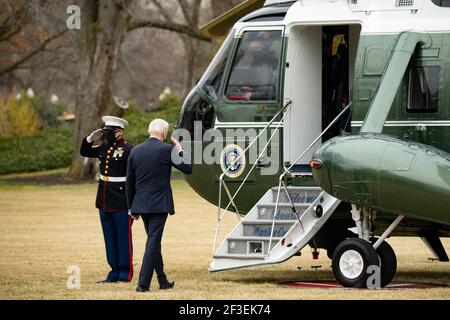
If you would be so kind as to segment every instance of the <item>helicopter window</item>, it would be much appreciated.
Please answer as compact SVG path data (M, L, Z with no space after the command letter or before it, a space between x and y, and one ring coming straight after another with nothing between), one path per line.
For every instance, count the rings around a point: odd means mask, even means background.
M410 70L409 91L409 95L408 112L436 112L438 109L439 85L440 79L440 67L434 66L429 66L425 67L415 67Z
M450 7L450 0L432 0L433 3L438 6L443 7Z
M267 100L272 101L277 100L279 76L279 66L281 51L281 31L249 31L244 33L239 45L238 51L234 60L226 92L226 98L230 100Z
M233 37L234 33L232 30L224 42L221 48L213 60L202 78L199 83L199 87L202 91L213 99L217 99L217 93L219 90L223 77L224 70L227 63L230 50L233 42Z

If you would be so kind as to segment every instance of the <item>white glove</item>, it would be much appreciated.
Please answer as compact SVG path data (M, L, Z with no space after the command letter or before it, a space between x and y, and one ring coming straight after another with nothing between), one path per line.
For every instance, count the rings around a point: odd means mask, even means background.
M89 135L86 139L88 143L93 143L91 142L101 139L103 135L102 129L97 129Z

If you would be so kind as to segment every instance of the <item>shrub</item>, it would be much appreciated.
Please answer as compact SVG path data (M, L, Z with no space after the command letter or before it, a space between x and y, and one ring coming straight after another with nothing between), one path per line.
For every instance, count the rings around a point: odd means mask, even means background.
M162 111L176 107L180 108L181 104L181 101L179 97L170 91L171 90L165 89L169 91L167 91L160 96L160 100L156 103L156 106L155 111Z
M20 137L31 136L35 134L39 131L39 117L34 107L30 102L30 100L20 99L16 99L15 94L11 94L5 99L0 99L0 136L5 137L11 137L15 136Z
M22 137L35 135L39 130L57 127L62 123L57 119L64 112L64 105L61 103L46 103L39 97L29 97L26 93L22 92L16 96L15 92L14 92L4 99L0 99L0 137Z
M44 129L39 132L39 124L31 136L16 136L0 137L0 175L12 173L41 171L66 167L70 165L73 155L74 130L73 125L67 123L54 128ZM164 101L164 108L159 111L153 112L144 112L138 108L135 104L131 103L129 109L124 117L130 124L125 133L127 139L131 144L136 145L145 141L148 137L148 126L151 120L158 118L164 119L170 123L172 129L175 124L179 115L181 106L179 99L170 98ZM31 108L29 103L24 103L29 113L37 116L39 108ZM31 98L25 98L24 101L37 101ZM17 104L13 95L13 101L9 103ZM2 129L3 119L0 117L0 123Z
M62 122L58 119L63 113L65 109L64 104L60 102L54 103L46 103L42 98L38 97L30 98L27 95L24 100L29 102L33 107L36 111L39 116L39 123L41 129L52 128L59 126Z
M134 145L140 144L148 138L148 126L151 121L158 118L166 120L170 125L171 132L176 123L181 109L181 104L179 98L176 99L170 98L171 103L169 105L168 101L165 101L165 107L159 111L145 112L139 109L135 104L131 103L129 108L124 117L129 123L129 125L126 130L125 134L127 141Z
M0 174L5 174L23 172L30 172L54 169L58 168L67 167L71 162L73 154L73 137L74 131L72 125L66 124L56 128L47 130L40 132L34 136L28 137L0 138L0 153L3 157L0 157Z

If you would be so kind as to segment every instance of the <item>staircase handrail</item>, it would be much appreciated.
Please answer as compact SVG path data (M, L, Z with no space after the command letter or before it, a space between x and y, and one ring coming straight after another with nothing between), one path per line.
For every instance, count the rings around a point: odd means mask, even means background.
M350 102L326 128L308 147L284 172L280 175L279 180L279 184L277 190L277 194L276 198L275 207L272 220L272 226L270 236L269 245L267 253L267 256L269 256L272 250L271 245L272 245L273 235L275 224L276 218L278 215L278 208L280 192L282 185L286 194L291 205L292 211L297 218L299 225L302 226L301 217L299 217L296 210L295 205L289 192L287 186L284 181L286 174L290 173L290 171L316 144L331 127L345 114L347 110L351 109L352 103ZM290 228L293 228L297 225L295 224Z
M287 113L284 113L281 119L278 123L274 131L269 139L258 156L255 162L241 183L236 191L232 197L224 178L224 177L229 171L246 153L256 142L260 138L262 134L268 130L278 117L292 105L292 100L289 99L284 105L271 120L261 131L250 143L245 149L229 166L219 177L219 196L218 203L217 222L216 229L213 246L213 255L215 253L220 223L224 215L232 204L234 208L239 221L240 221L240 214L234 200L246 182L261 158L266 151L269 145L282 124ZM222 192L222 188L224 189L230 201L224 210L221 214Z

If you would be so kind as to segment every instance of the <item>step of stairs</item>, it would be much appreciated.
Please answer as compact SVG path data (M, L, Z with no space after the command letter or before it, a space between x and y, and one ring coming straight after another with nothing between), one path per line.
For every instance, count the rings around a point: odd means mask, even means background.
M268 248L270 240L270 237L256 237L245 236L241 237L234 237L227 239L228 243L228 254L243 254L252 255L264 254L264 255L268 253ZM271 247L273 248L282 238L280 237L273 237Z
M292 208L290 203L279 203L278 206L276 220L296 220L297 218L293 212L292 213ZM258 210L258 219L273 219L276 203L270 203L266 204L257 204ZM310 206L306 203L294 203L295 208L298 215L300 215Z
M313 202L319 195L323 191L317 187L289 187L288 190L291 198L294 203L309 204ZM289 199L284 189L281 189L280 193L279 202L284 203L290 203ZM272 187L273 201L274 203L276 200L278 189L277 187L273 188Z
M341 201L323 192L319 187L287 187L294 203L297 215L292 212L291 205L284 189L281 189L276 219L274 220L275 205L278 187L269 189L241 221L223 241L213 256L213 260L210 266L210 272L214 272L268 264L279 263L286 260L295 255L306 246L338 206ZM317 216L313 209L320 205L323 209L323 216ZM272 225L273 227L273 236L271 241Z
M312 170L310 166L311 165L294 165L289 172L290 175L293 176L312 176Z
M242 226L243 224L243 236L258 237L266 237L266 238L271 236L272 226L273 220L257 220L255 221L243 221ZM280 220L276 220L274 225L273 234L274 237L283 237L297 220L285 220L287 221Z
M244 260L248 260L255 259L264 260L266 257L266 255L258 254L253 255L241 254L214 254L213 257L215 259L229 259Z

